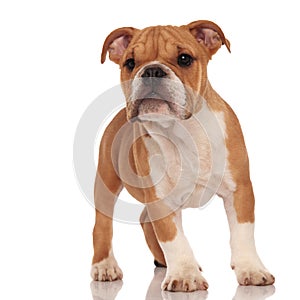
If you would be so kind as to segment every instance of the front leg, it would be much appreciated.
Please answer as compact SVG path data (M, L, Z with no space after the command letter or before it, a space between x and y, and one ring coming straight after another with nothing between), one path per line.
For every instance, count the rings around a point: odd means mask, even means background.
M111 218L96 210L96 222L93 233L94 255L92 264L91 275L94 281L112 281L122 279L123 275L114 256L112 246L112 220Z
M93 256L91 275L94 281L112 281L122 279L123 275L114 256L112 247L113 227L113 212L116 198L120 191L122 186L120 181L116 177L111 175L110 178L115 180L107 181L107 186L104 182L103 178L107 179L98 171L96 176L95 185L95 197L96 219L93 234L94 258Z
M249 183L238 185L235 192L226 198L224 200L225 207L229 223L231 236L230 241L232 254L231 265L236 274L239 285L270 285L274 283L275 279L265 267L258 256L255 245L254 236L254 197L250 180Z
M113 227L113 220L112 222L114 208L117 198L123 187L122 181L119 177L113 161L116 161L118 157L118 151L112 151L112 143L116 140L119 144L121 141L115 138L116 135L121 126L126 122L125 110L123 108L115 117L106 129L104 133L100 144L98 165L96 174L94 190L94 199L96 211L96 220L93 232L94 255L92 265L91 275L94 280L103 281L111 281L121 279L123 275L114 256L112 247Z
M191 248L183 232L181 221L181 212L176 212L157 220L153 221L152 223L160 245L164 253L167 265L167 273L162 285L162 290L181 292L189 292L197 290L207 290L208 285L205 279L202 275L198 264L195 258Z

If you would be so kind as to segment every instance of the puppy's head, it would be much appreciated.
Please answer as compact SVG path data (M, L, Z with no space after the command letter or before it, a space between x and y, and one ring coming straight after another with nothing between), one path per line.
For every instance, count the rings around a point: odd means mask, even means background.
M109 52L109 58L120 66L122 87L126 98L127 116L129 120L153 120L165 115L181 119L187 119L201 108L202 97L207 81L207 63L224 43L230 52L230 45L219 26L209 21L196 21L180 27L170 26L161 26L149 27L141 30L130 27L119 28L112 32L106 39L104 43L100 62L105 62L107 52Z

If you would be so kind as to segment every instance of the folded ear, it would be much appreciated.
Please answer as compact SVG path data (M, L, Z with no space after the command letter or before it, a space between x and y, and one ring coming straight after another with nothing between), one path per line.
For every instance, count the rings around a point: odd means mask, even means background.
M106 59L107 52L109 52L109 59L118 64L121 57L128 46L134 34L137 30L137 29L130 27L124 27L115 30L109 34L104 43L102 50L101 59L101 63L104 63Z
M229 52L231 52L230 49L230 42L226 39L224 34L221 29L218 25L210 21L204 20L201 20L190 23L187 26L192 34L196 39L198 42L203 44L209 51L211 55L211 56L216 53L221 46L225 44L225 45Z

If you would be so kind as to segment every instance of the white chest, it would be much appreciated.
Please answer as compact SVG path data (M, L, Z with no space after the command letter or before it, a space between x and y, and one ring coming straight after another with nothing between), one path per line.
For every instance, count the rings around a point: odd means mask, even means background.
M150 175L158 197L174 209L189 207L197 207L202 206L207 203L210 199L220 188L225 178L230 176L227 167L227 152L225 144L226 131L223 114L211 112L206 106L199 113L188 120L181 121L177 120L172 121L168 124L160 124L157 122L147 122L142 125L150 136L143 139L149 154L149 163L151 171Z

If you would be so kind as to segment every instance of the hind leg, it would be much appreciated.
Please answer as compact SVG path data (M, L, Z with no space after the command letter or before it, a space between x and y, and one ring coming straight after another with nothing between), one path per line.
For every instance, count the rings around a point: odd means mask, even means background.
M155 233L152 224L149 219L146 207L142 213L140 217L140 221L145 237L147 244L154 257L154 262L157 267L166 267L166 263L164 255L162 250L159 244Z

